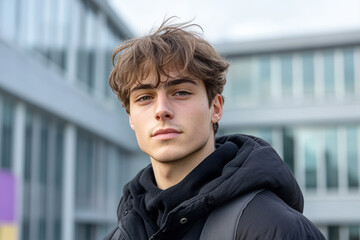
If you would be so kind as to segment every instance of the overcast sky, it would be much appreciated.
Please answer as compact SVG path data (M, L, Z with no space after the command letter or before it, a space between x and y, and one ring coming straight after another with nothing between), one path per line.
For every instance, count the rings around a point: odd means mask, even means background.
M159 25L165 16L171 16L175 15L180 17L181 21L186 21L195 18L195 22L203 27L205 38L213 43L217 43L231 41L238 41L263 38L276 38L286 36L310 34L325 32L343 31L356 29L360 30L360 0L180 0L176 1L168 0L109 0L121 17L134 33L138 35L142 35L148 33L151 28Z

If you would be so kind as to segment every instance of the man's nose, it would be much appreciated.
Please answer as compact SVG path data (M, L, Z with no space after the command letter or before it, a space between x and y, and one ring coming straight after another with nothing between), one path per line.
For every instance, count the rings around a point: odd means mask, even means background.
M168 99L168 96L164 93L159 93L157 96L156 100L156 104L155 115L156 120L162 120L171 119L174 117L174 113L172 109L170 99Z

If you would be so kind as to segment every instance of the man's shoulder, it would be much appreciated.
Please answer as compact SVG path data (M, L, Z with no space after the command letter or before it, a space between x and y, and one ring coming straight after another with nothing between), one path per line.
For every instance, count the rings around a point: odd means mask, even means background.
M237 231L238 239L325 239L314 224L301 213L290 207L275 194L270 191L262 191L253 198L244 211L239 221Z

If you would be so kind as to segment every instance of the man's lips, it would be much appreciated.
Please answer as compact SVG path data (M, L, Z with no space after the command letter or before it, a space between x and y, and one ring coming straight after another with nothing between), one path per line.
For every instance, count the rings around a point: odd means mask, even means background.
M168 140L174 138L180 134L182 132L180 131L175 129L169 128L165 128L167 129L160 129L156 131L152 134L152 137L157 139L160 140Z

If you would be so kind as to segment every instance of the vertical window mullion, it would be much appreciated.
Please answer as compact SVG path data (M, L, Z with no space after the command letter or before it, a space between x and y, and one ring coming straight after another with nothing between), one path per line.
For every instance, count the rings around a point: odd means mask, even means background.
M349 227L347 226L340 226L339 229L339 235L340 235L339 239L345 239L343 240L350 239L350 234Z
M24 104L21 102L17 102L15 106L14 113L14 134L12 147L13 157L13 170L17 179L17 183L16 194L17 197L16 202L16 210L17 208L16 218L18 229L18 236L22 236L23 218L24 209L23 205L24 193L24 165L25 161L24 157L25 153L25 140L26 118L26 112Z
M62 240L73 240L75 231L75 184L76 180L75 176L76 168L76 163L79 159L76 159L76 149L78 148L77 143L77 132L75 126L71 124L67 124L64 128L64 144L63 148L64 154L63 174L62 179L63 180L62 187L63 192L62 199L63 207L64 205L61 226Z

